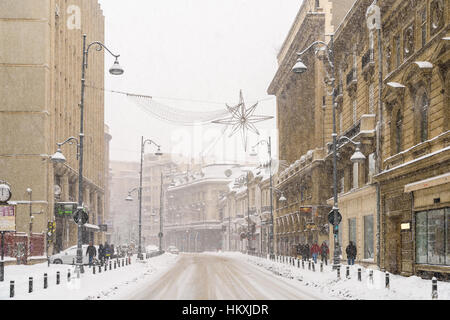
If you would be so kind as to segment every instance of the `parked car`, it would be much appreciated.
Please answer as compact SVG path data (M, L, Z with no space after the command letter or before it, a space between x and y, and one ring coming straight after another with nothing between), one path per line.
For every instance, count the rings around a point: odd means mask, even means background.
M157 246L153 245L148 245L149 246L146 246L145 250L147 251L145 252L151 254L159 252L159 248Z
M50 263L55 264L74 264L76 263L77 253L77 246L73 246L69 248L60 252L49 257L50 261ZM83 255L83 259L82 261L84 265L88 265L89 263L89 258L86 254L86 252L88 245L83 245L82 248ZM97 257L95 258L98 258L98 246L94 246L97 250Z
M179 250L174 246L169 246L167 249L168 252L174 254L178 254L179 252Z

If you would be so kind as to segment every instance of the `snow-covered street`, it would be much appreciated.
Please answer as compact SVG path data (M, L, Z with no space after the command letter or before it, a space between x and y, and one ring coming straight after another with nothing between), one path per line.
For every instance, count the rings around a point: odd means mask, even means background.
M133 294L129 299L164 300L301 300L334 299L325 295L314 288L302 288L291 283L286 279L275 276L269 272L237 257L205 253L207 254L182 254L176 264L160 277Z

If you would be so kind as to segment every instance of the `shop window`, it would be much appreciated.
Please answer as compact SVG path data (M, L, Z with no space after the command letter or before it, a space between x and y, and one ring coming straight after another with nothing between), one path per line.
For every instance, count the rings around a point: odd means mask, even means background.
M348 225L349 239L348 237L349 242L352 241L355 245L357 244L356 239L356 218L350 218L352 219L348 219Z
M373 259L374 257L374 222L373 215L368 215L370 216L364 216L364 259Z
M416 263L420 264L443 265L450 265L450 208L445 209L429 210L416 213Z

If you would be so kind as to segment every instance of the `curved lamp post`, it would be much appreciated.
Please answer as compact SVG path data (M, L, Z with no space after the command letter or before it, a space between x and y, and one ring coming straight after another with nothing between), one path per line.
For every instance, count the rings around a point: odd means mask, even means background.
M58 145L58 150L50 159L56 163L64 163L66 160L60 149L61 146L69 141L76 140L78 149L77 158L79 161L79 169L78 176L79 180L78 185L79 189L78 196L78 205L77 210L83 210L83 193L84 189L83 184L83 168L84 124L84 111L85 81L85 74L88 67L88 60L89 50L94 46L96 46L96 51L102 51L103 49L115 58L115 61L113 65L109 70L111 75L121 75L125 72L118 62L119 55L114 54L102 43L96 40L88 45L86 43L87 34L83 34L83 52L81 80L81 98L79 106L80 108L80 126L79 141L72 137L68 139L63 143ZM78 277L80 272L83 273L84 271L82 264L82 219L79 219L78 224L78 236L77 249L76 270Z
M339 213L338 204L337 181L337 150L338 146L336 124L336 103L335 74L335 67L333 63L334 57L334 48L333 35L331 35L330 45L322 41L315 41L303 51L298 53L298 59L292 70L294 73L301 74L307 72L307 67L302 60L302 56L313 47L320 46L319 50L315 50L315 54L322 51L325 52L325 55L331 70L331 74L325 69L327 76L325 83L332 87L332 91L327 93L332 96L333 126L333 131L332 135L333 139L333 194L334 202L332 211L334 214L333 224L334 240L334 257L333 268L336 268L340 264L339 252L338 247L339 249L338 231L339 225L338 217ZM345 139L356 145L356 152L351 158L352 161L357 163L365 161L365 157L360 150L360 142L355 142L347 137L343 136L339 141Z

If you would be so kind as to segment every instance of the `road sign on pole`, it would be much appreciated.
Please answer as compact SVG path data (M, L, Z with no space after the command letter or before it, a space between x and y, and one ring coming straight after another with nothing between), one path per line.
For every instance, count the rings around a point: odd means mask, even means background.
M328 216L328 220L330 224L334 225L334 210L330 211L330 212ZM342 220L342 215L338 212L340 211L337 211L337 215L338 219L337 220L337 224L341 224L340 223Z

